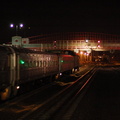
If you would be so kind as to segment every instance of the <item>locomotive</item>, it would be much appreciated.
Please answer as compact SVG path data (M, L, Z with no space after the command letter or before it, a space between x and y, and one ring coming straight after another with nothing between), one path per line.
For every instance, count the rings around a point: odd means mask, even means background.
M15 96L17 93L18 89L20 89L20 86L25 83L33 82L38 79L45 78L45 77L58 76L62 73L69 71L74 71L75 69L79 69L80 64L79 63L79 56L75 54L75 53L68 50L49 51L45 52L36 51L24 48L19 48L11 46L2 46L1 44L0 49L0 99L2 100L6 100L12 96ZM46 80L48 79L43 79Z

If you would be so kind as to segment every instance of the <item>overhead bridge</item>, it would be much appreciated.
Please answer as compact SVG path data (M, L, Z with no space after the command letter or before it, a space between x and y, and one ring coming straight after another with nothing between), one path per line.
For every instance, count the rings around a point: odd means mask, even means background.
M24 47L31 47L36 48L40 50L51 49L62 49L79 50L83 50L92 49L97 51L102 50L120 50L120 36L118 35L106 34L102 33L84 32L66 32L64 33L57 33L43 34L36 36L28 37L28 40L30 40L26 42L24 41L22 42Z
M109 51L110 53L114 53L115 51L119 51L120 49L120 35L106 34L102 33L86 32L63 32L61 33L55 33L43 34L35 36L33 36L26 38L22 38L19 36L14 36L12 39L12 44L15 45L19 46L19 45L25 48L28 48L41 51L57 49L64 49L73 50L78 53L80 54L80 53L84 52L86 55L91 53L93 51Z

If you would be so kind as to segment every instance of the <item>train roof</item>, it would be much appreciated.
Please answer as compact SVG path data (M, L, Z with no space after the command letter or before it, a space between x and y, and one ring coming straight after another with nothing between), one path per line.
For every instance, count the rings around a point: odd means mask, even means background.
M10 46L0 45L0 53L5 53L10 54L14 52L17 53L30 53L43 54L49 54L47 52L35 51L30 49L19 47ZM55 54L53 53L52 53L50 54Z
M60 49L52 50L48 50L44 52L39 51L35 51L30 49L20 47L10 46L0 45L0 51L1 53L5 53L10 54L14 52L19 54L20 53L27 53L25 54L30 53L43 54L51 54L64 55L69 55L76 56L77 55L74 51L68 50L58 50Z

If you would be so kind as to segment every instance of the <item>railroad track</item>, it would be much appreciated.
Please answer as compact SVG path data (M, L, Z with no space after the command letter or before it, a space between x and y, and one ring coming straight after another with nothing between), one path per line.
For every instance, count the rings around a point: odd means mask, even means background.
M76 80L64 86L59 86L55 83L50 84L40 88L31 93L25 94L6 103L0 106L1 107L0 109L1 119L7 120L8 118L14 120L27 120L25 119L32 120L51 120L49 119L56 120L70 120L71 117L82 98L85 94L97 70L97 68L93 68L87 72ZM9 116L4 116L7 115Z

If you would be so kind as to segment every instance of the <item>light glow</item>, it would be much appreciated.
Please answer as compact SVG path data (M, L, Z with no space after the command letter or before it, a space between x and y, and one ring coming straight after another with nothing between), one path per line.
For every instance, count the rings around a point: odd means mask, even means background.
M88 43L88 40L86 40L86 43Z
M59 61L63 63L64 61L63 60Z
M13 28L14 26L14 24L10 24L10 27Z
M62 74L63 73L60 73L60 77Z
M23 26L22 22L20 25L20 28L24 27Z
M81 54L83 54L82 50L80 53Z
M98 40L98 43L100 43L100 40Z
M100 48L100 45L98 45L98 48Z
M20 86L18 86L15 88L20 89Z
M20 64L24 64L25 62L22 60L20 60Z

